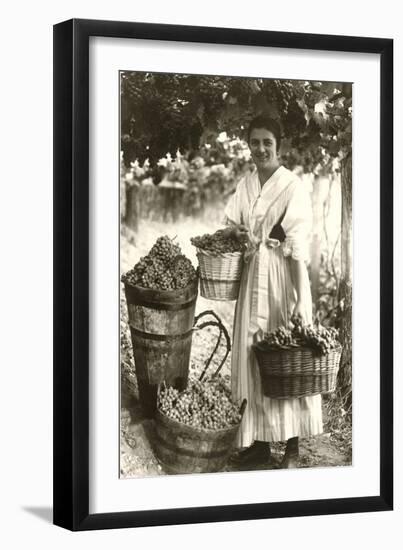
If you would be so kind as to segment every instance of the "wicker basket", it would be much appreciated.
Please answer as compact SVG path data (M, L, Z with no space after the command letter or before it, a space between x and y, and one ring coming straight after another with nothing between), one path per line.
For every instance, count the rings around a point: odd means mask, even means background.
M225 301L236 300L238 296L243 265L243 252L224 253L217 255L197 248L197 254L200 270L200 295L208 299Z
M336 387L336 382L342 350L341 345L333 349L328 353L324 355L305 347L295 347L290 349L270 350L261 342L252 346L258 363L262 382L263 394L269 397L279 399L297 398L319 394L325 394L333 392Z

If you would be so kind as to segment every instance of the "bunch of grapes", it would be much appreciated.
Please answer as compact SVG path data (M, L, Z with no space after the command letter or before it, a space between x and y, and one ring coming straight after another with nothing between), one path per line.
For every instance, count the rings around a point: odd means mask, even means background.
M196 272L191 262L187 257L182 254L180 254L174 258L171 263L171 270L173 274L174 283L176 288L185 288L196 276Z
M172 387L162 387L158 395L157 405L159 410L167 416L183 424L197 428L216 430L227 428L237 424L241 421L241 416L239 408L231 399L231 393L228 387L220 380L214 379L204 381L192 380L186 389L181 392Z
M277 349L288 348L293 346L298 345L293 335L292 330L286 328L281 326L274 331L266 334L264 338L264 342L272 349Z
M294 98L294 92L293 85L291 82L284 80L274 80L273 85L274 83L275 92L278 106L280 111L282 115L286 115L288 113L290 101L291 103Z
M304 325L300 315L291 317L292 329L288 329L284 327L279 327L275 331L265 334L263 342L272 350L303 346L311 348L318 351L322 354L327 354L333 349L339 346L338 333L337 329L333 327L325 327L317 323L314 325Z
M339 345L338 338L338 332L336 328L332 327L326 327L319 325L314 326L310 325L308 326L302 327L302 338L306 346L310 347L317 350L322 354L327 354Z
M122 276L122 281L127 284L157 290L173 290L185 288L197 277L197 273L189 259L184 256L181 252L180 246L176 244L167 236L162 236L157 239L147 256L141 258L137 264L132 269Z
M150 256L157 258L166 263L173 259L177 255L181 254L181 250L179 245L175 244L168 236L159 237L152 247L149 253Z
M235 238L230 236L227 236L223 230L219 230L212 234L205 234L201 236L191 238L191 244L202 250L210 252L215 255L219 255L224 253L241 252L244 250L244 245Z

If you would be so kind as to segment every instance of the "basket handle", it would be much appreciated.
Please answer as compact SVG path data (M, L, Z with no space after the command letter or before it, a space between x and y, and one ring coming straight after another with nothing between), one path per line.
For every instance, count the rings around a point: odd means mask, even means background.
M207 315L210 315L214 317L218 323L219 323L224 327L220 318L213 310L205 310L196 316L194 321L194 325L196 325L199 320L203 317Z
M218 348L221 341L222 334L224 334L226 342L226 352L220 364L212 376L213 379L218 375L222 368L226 360L231 349L231 341L228 332L226 328L219 317L214 311L210 310L206 310L195 317L194 325L194 329L200 330L208 326L217 326L220 332L216 343L214 348L208 359L202 372L199 378L200 382L203 379L210 364ZM207 315L212 315L217 321L206 321L202 323L196 327L196 325L200 319Z

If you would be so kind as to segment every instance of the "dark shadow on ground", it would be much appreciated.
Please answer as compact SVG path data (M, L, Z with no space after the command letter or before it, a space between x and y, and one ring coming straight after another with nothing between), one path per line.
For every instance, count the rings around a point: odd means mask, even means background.
M21 508L23 509L23 510L31 514L48 523L53 523L53 508L51 507L46 507L26 506Z

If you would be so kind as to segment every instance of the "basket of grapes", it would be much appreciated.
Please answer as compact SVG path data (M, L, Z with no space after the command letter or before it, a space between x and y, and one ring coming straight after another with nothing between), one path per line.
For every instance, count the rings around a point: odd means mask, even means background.
M263 393L269 397L279 399L299 398L313 395L330 393L335 390L342 349L338 339L338 331L333 327L325 327L317 323L313 325L303 325L300 317L293 317L291 321L293 328L279 327L276 331L266 334L263 340L252 345L258 364L261 377Z
M187 387L181 391L164 383L160 385L157 402L157 411L155 417L155 452L165 471L170 474L217 472L224 468L233 449L246 404L246 399L241 404L233 402L230 389L218 374L222 367L229 352L230 341L227 331L221 322L210 322L199 324L199 329L210 323L220 327L220 339L223 331L227 340L227 353L210 379L205 377L208 366L218 346L216 345L199 378L190 380ZM203 312L200 317L213 312Z
M198 290L198 275L190 260L183 255L179 246L167 236L161 236L156 241L147 255L141 258L133 268L121 277L124 284L133 352L140 399L144 413L151 418L155 414L158 385L164 380L180 389L186 387L188 376L196 302Z
M208 299L219 300L236 300L238 296L243 264L243 259L244 245L238 242L238 240L232 237L228 237L223 230L219 230L212 234L206 234L202 236L192 238L191 242L197 249L197 255L200 272L200 292L202 296Z

